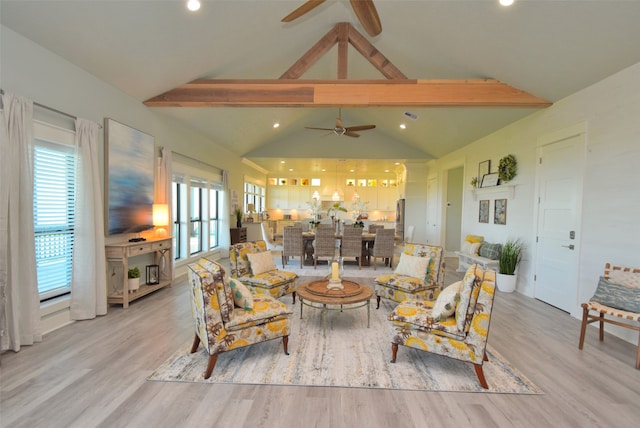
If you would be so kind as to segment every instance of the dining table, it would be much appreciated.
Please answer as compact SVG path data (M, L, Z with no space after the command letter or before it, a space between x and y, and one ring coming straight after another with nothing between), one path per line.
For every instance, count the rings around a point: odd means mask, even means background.
M314 265L314 248L313 243L315 239L315 232L312 231L302 232L303 240L303 246L305 255L304 264L307 265ZM362 266L370 266L370 255L375 239L375 233L369 233L367 232L362 234ZM336 233L334 238L338 241L341 241L342 237L342 233Z

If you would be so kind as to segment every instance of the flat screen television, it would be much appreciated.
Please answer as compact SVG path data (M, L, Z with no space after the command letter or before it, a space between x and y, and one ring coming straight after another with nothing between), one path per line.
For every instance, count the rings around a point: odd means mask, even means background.
M154 157L155 143L153 137L138 130L122 124L110 118L105 118L105 171L107 175L105 217L106 231L108 235L131 233L136 233L153 228L152 208L154 200Z

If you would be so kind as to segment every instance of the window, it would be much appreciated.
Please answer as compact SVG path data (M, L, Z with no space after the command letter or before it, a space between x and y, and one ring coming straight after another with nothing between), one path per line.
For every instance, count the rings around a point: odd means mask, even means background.
M247 212L249 211L249 204L253 204L253 212L259 213L265 211L266 207L265 202L265 187L260 185L249 182L245 182L244 187L244 211Z
M209 244L211 250L219 245L219 202L219 191L215 189L210 189L209 194Z
M35 144L34 149L34 222L36 269L39 295L41 301L69 293L71 285L75 219L75 152L73 144L74 133L42 124L36 123L34 127Z
M172 203L173 233L173 243L175 260L195 258L199 254L212 250L220 245L220 229L223 195L221 176L201 169L197 169L174 162L173 166L174 172L172 179Z

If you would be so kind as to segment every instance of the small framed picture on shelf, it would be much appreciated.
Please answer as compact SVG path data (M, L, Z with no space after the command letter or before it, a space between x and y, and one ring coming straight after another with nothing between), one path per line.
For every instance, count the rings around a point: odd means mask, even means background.
M480 186L481 188L497 186L498 184L499 178L499 174L497 173L488 173L490 174L485 174L482 178L481 184Z
M480 200L479 203L479 223L489 223L489 211L490 207L489 204L489 200Z
M480 162L478 168L478 180L481 181L486 174L490 174L490 169L491 161L489 160L485 160L487 161Z
M268 184L271 186L277 186L278 184L278 178L269 178L268 180Z
M494 224L501 225L506 225L507 205L507 199L496 199L494 203Z
M310 182L311 181L307 178L302 178L301 181L300 180L302 186L309 186Z

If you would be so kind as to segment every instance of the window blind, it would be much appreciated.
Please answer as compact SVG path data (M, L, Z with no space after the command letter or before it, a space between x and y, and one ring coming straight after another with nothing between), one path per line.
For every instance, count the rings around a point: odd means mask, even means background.
M34 220L36 263L38 285L41 301L70 291L71 280L75 217L75 155L72 147L36 140L34 151Z

